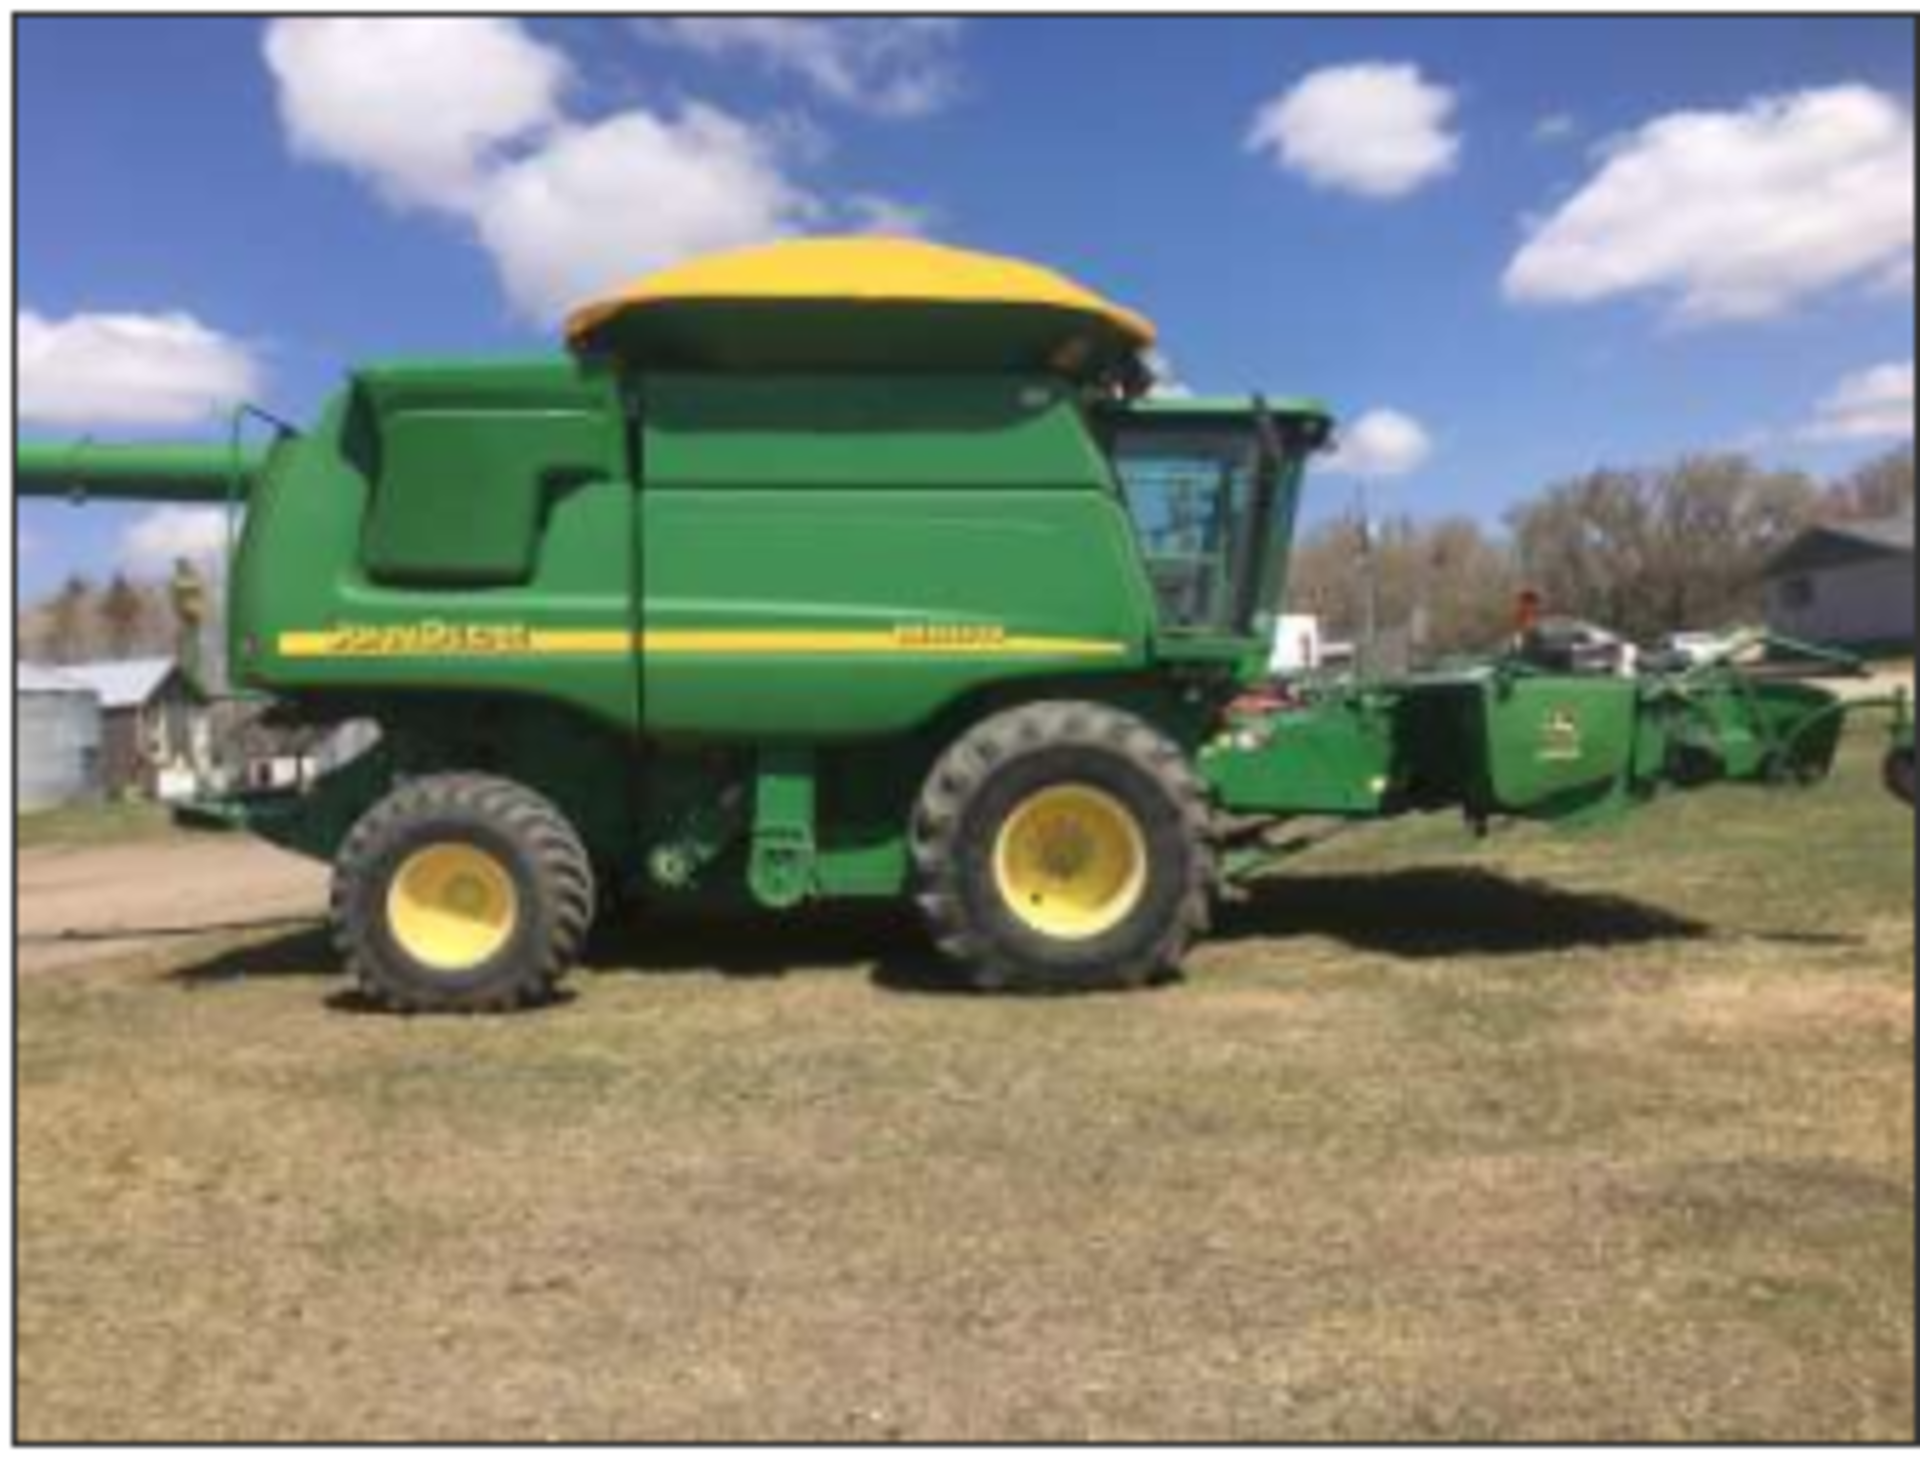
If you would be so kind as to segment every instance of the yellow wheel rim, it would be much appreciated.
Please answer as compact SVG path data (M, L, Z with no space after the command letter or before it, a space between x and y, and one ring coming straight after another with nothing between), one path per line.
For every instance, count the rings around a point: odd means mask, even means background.
M504 864L482 849L462 842L432 844L409 856L396 871L387 890L387 919L392 936L412 960L434 969L452 971L474 969L495 957L509 943L518 919L518 895Z
M1147 843L1139 823L1119 801L1090 785L1060 785L1035 792L1016 807L1003 823L995 843L994 872L999 894L1011 912L1032 929L1055 939L1084 940L1112 930L1134 910L1145 889L1148 871Z

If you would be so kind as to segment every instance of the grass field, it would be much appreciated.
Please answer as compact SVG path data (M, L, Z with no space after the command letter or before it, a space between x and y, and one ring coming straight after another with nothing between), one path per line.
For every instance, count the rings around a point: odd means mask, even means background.
M602 948L570 1004L509 1020L391 1020L346 1001L322 937L302 930L22 983L19 1014L18 1431L24 1437L1911 1438L1914 1432L1914 828L1854 751L1836 787L1798 796L1727 791L1656 808L1621 830L1577 839L1518 833L1478 846L1445 823L1379 831L1330 849L1229 912L1184 986L1134 997L981 1000L944 991L911 927L863 916L641 931Z
M126 800L74 805L16 815L16 845L20 850L60 845L96 845L130 841L163 835L171 827L171 815L162 803L139 800Z

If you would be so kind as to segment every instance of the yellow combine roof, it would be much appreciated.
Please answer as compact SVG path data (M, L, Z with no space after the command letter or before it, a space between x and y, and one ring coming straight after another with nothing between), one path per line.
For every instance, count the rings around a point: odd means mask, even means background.
M801 239L705 257L652 274L573 312L567 322L567 338L575 349L602 347L622 336L658 341L661 333L647 331L654 318L685 318L703 311L717 318L778 307L816 313L880 306L920 308L950 321L955 313L1041 318L1056 323L1055 334L1065 346L1077 334L1095 341L1080 343L1081 354L1094 358L1141 352L1155 341L1155 328L1147 319L1100 296L1055 271L1022 261L907 239L856 237Z

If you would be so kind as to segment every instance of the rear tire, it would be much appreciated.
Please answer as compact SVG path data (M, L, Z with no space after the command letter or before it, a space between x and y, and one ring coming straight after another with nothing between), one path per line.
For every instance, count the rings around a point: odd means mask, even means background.
M581 951L596 905L591 862L572 826L542 797L510 781L474 773L422 777L403 786L363 815L336 856L331 902L335 936L363 992L382 1006L400 1012L495 1012L544 1003Z
M1214 872L1204 791L1181 750L1137 717L1093 703L1050 702L1021 707L988 719L960 738L936 764L923 789L912 828L916 899L938 947L980 989L1052 992L1135 987L1176 975L1188 946L1208 925Z

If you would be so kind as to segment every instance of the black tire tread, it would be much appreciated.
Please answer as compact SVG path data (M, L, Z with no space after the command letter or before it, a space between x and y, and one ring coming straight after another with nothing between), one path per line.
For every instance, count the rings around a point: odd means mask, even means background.
M1210 804L1204 787L1180 747L1140 718L1110 706L1080 701L1044 701L1017 707L985 719L952 744L929 772L911 823L910 844L914 878L913 898L938 950L981 990L1037 988L970 919L957 885L955 842L965 809L1000 767L1026 754L1066 744L1093 747L1119 754L1151 777L1174 802L1192 857L1175 917L1150 946L1116 964L1107 983L1116 988L1138 988L1176 975L1188 947L1208 930L1217 879Z
M364 994L384 1008L403 1013L431 1010L505 1011L545 1004L582 951L596 912L596 889L592 861L570 823L547 800L515 782L485 773L445 772L411 779L366 812L351 830L335 857L329 901L333 938ZM374 961L369 939L370 927L381 921L373 906L384 901L383 886L368 881L380 858L399 834L423 821L470 814L508 833L530 860L550 922L540 934L535 963L507 984L486 989L452 1003L448 994L425 991Z

